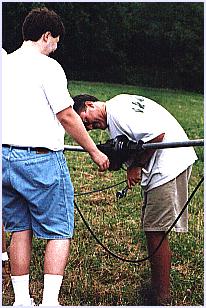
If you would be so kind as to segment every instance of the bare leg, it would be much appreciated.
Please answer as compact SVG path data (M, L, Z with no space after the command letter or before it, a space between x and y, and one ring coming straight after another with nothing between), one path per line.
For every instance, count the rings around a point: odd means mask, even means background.
M49 240L46 247L44 265L44 273L47 274L60 275L64 276L64 271L67 264L69 253L70 243L70 239L63 239L61 240Z
M168 239L166 237L158 250L150 260L151 268L151 278L152 288L156 295L156 300L158 305L170 299L170 279L171 257L171 251L169 247ZM146 235L149 255L153 252L160 242L165 232L156 232L150 231L152 232L146 232Z
M43 295L42 306L58 306L59 304L58 299L64 273L65 268L67 264L69 253L70 243L70 239L62 239L60 240L49 240L47 244L46 249L44 263L44 286Z
M31 230L28 230L24 231L14 232L12 235L10 247L10 255L11 275L14 276L19 276L29 274L29 270L31 258L32 246L32 232Z
M28 306L31 302L29 290L29 273L31 257L32 249L32 236L33 234L31 230L27 230L23 231L15 232L12 235L10 247L10 256L11 274L11 278L15 296L15 301L14 305L19 305Z

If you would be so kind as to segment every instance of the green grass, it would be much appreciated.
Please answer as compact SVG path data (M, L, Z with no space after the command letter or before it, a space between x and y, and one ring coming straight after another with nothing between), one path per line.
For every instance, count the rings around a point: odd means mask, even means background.
M150 274L148 261L136 265L120 261L108 255L95 241L89 233L76 210L75 211L75 232L70 257L63 282L59 301L63 305L113 306L117 305L136 306L141 306L145 303L142 293L149 285ZM147 256L144 236L140 225L141 205L142 201L141 190L138 186L128 193L127 197L118 201L116 199L116 191L125 187L123 183L118 187L90 195L76 197L76 200L83 214L97 236L111 250L117 254L129 259L138 259ZM202 185L189 206L189 232L184 234L170 233L170 242L173 253L171 277L173 302L173 306L203 306L204 279L203 270L203 188ZM139 94L153 99L161 104L177 118L188 134L190 139L203 138L203 96L195 93L176 91L112 84L83 82L70 82L69 90L72 95L87 93L97 96L101 100L106 100L120 93ZM125 171L99 173L87 153L65 152L75 190L75 192L89 191L117 183L125 179ZM34 239L34 250L31 269L31 292L36 302L41 303L43 282L43 257L45 246L44 241ZM199 159L194 165L189 188L190 192L194 189L203 174L203 148L197 147L196 151ZM3 285L3 305L11 305L13 301L13 293L10 282ZM103 131L94 131L90 133L96 143L107 140L109 136ZM66 144L75 144L68 135L65 139Z

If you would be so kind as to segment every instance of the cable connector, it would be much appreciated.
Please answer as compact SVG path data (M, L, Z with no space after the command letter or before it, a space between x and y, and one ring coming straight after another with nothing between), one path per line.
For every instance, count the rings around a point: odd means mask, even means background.
M125 187L125 188L120 191L117 191L116 194L116 198L118 199L122 199L120 198L126 197L128 189L128 186Z

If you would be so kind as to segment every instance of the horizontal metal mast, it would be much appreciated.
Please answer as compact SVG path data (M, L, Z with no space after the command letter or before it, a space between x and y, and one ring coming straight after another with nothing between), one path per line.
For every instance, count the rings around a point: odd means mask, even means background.
M196 140L181 141L173 142L169 142L151 143L146 143L142 145L142 148L145 149L160 149L171 148L182 147L199 146L204 146L204 139L198 139Z
M159 149L174 148L181 147L200 146L204 146L204 139L197 139L195 140L180 141L174 142L168 142L150 143L146 143L142 145L142 148L145 149ZM72 151L85 152L87 151L80 146L64 145L64 150L67 151ZM137 145L132 145L132 149L136 150L135 146Z

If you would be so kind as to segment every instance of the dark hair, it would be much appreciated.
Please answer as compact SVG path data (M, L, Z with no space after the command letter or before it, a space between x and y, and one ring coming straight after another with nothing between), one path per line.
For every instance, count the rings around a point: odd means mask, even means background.
M37 41L41 38L42 34L46 33L47 31L51 32L52 37L63 36L65 32L65 29L63 23L60 18L55 12L44 7L45 8L37 8L32 10L26 17L23 24L22 29L23 40L26 41L30 40L33 41Z
M79 114L79 113L85 109L85 102L87 101L91 101L96 102L94 101L98 101L100 100L95 97L91 95L87 94L81 94L73 97L72 97L74 101L73 109Z

